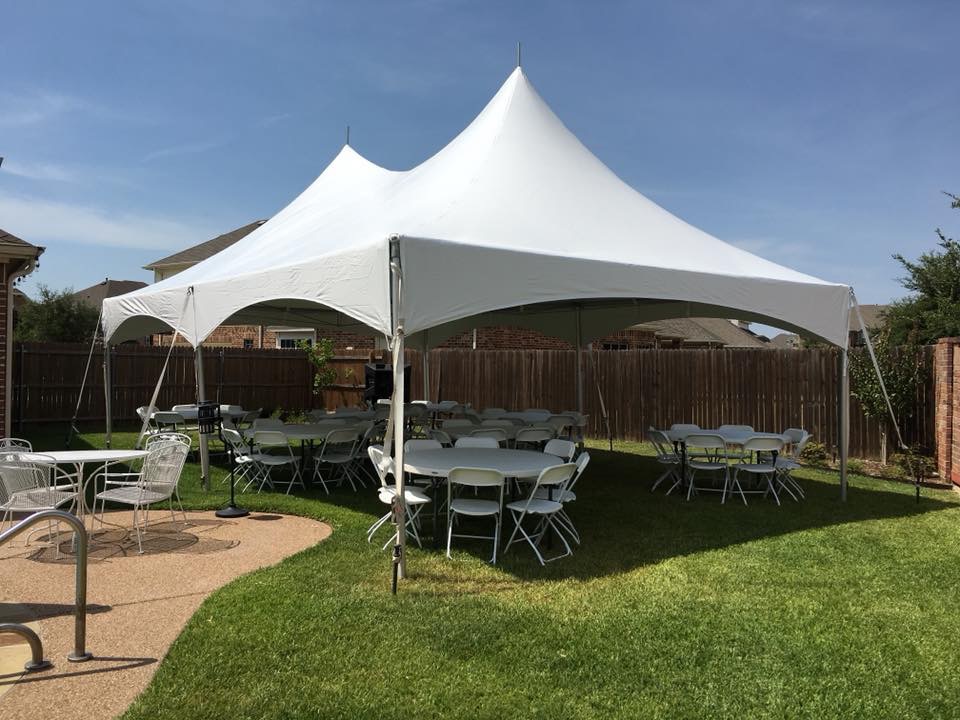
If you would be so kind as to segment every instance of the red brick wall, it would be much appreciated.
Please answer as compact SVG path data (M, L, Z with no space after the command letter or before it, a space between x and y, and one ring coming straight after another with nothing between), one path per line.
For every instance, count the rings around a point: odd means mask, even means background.
M572 345L563 340L551 337L537 331L522 328L499 326L477 328L477 350L519 349L546 350L571 350ZM251 340L253 348L260 348L260 326L219 326L203 344L209 347L220 347L243 348L245 340ZM595 347L601 348L609 342L620 346L625 345L624 349L635 349L655 346L655 337L652 332L632 328L617 332L594 342ZM365 353L374 349L374 337L327 329L318 331L318 336L333 340L335 349L339 352L351 350ZM440 349L469 349L473 347L473 330L451 337L440 345ZM263 348L276 348L276 332L263 328ZM152 342L156 345L169 344L169 334L163 336L155 335ZM178 338L178 344L187 344L182 339Z
M937 465L938 473L941 478L960 485L960 338L941 338L934 347L935 421Z

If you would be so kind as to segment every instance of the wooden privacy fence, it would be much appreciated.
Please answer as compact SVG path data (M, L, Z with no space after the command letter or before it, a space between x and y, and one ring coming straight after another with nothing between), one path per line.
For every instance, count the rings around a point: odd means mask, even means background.
M765 431L804 426L832 450L837 436L837 351L830 349L779 350L733 349L713 350L645 349L583 353L585 410L589 415L589 435L606 436L597 387L603 393L614 438L641 439L649 426L664 427L676 422L694 422L706 428L725 423L748 424ZM466 401L478 408L493 406L512 408L543 407L557 411L576 408L576 352L569 350L472 351L459 349L430 351L430 398ZM361 403L365 358L338 358L333 361L339 381L319 399L311 395L312 370L301 350L206 349L203 353L207 398L251 408L299 410ZM17 428L24 423L70 420L76 405L88 348L81 345L24 343L15 348L13 416ZM112 349L114 420L134 420L136 407L148 403L168 349L130 345ZM157 404L162 408L195 400L194 357L192 350L176 348L173 353ZM914 411L903 427L905 440L933 449L935 436L933 382L928 372L928 380L917 388ZM851 456L878 457L881 449L877 422L863 416L855 397L851 399ZM104 419L102 350L96 349L78 417L83 420ZM411 395L423 398L421 355L412 351L407 355L411 373Z

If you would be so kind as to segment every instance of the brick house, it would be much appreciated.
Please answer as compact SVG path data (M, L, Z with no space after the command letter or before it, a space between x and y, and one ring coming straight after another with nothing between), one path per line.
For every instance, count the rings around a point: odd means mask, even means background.
M671 348L770 347L767 339L750 331L748 325L720 318L680 318L645 323L628 328L594 342L595 347L608 350L625 350L652 347ZM216 329L203 344L208 347L259 348L293 349L300 340L317 341L316 328L254 325L224 325ZM569 343L533 330L513 327L479 327L449 338L440 348L505 349L572 349ZM144 269L154 272L154 281L160 281L190 267L239 241L267 221L257 220L212 239L147 264ZM338 353L365 354L375 349L373 337L329 329L325 329L322 337L332 340ZM151 344L161 345L168 334L152 335Z
M0 228L0 266L2 270L3 287L0 291L0 313L4 320L0 327L0 373L3 391L0 395L0 436L8 436L11 428L11 401L13 376L13 329L14 309L17 302L14 286L18 279L30 274L38 264L38 258L43 253L44 248L32 245Z

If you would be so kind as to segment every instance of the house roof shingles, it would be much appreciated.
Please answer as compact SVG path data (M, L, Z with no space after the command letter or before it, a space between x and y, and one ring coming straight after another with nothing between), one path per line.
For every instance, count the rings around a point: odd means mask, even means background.
M146 282L130 280L114 280L108 279L89 287L78 291L72 294L77 299L99 309L105 298L118 296L147 286Z
M232 245L248 235L266 222L265 218L261 219L206 241L145 265L144 269L151 270L171 266L189 266L197 263Z
M768 347L767 343L752 333L723 318L677 318L673 319L643 322L643 328L652 328L659 337L680 339L687 343L717 345L727 347Z

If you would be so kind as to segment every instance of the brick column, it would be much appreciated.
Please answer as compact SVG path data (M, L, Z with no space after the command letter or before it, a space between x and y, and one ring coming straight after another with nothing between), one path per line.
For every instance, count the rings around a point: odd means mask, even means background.
M936 458L939 477L960 483L960 452L954 451L954 439L960 440L960 413L954 410L960 402L960 338L941 338L934 347L935 424Z

